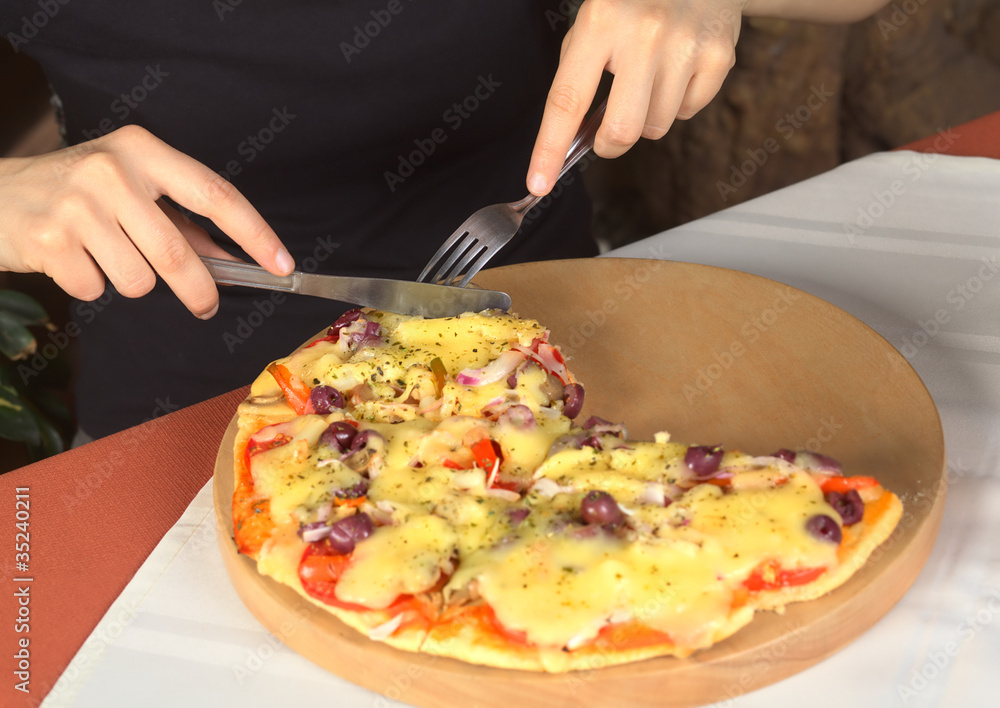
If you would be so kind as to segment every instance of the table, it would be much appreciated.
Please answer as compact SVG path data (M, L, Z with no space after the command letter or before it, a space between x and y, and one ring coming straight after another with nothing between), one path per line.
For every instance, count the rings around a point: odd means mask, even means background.
M17 571L12 547L0 559L5 589L0 594L0 613L4 628L0 645L0 705L38 705L158 542L172 527L210 477L219 441L245 388L150 421L139 426L0 477L4 527L15 533L15 497L20 491L30 502L31 559L28 571ZM963 238L972 204L956 207L954 232L946 235L963 255L948 262L939 282L923 282L918 289L935 295L901 312L885 312L878 303L890 289L905 287L906 271L891 269L892 250L904 259L943 255L941 243L923 248L915 238L889 251L878 246L878 239L901 239L877 213L878 199L904 199L906 188L894 196L893 181L864 186L858 208L857 247L870 250L870 272L856 271L839 287L833 273L843 253L822 248L822 229L798 216L778 215L772 211L780 192L618 250L611 255L650 257L653 243L667 248L661 257L735 267L786 282L831 301L868 323L904 352L912 346L913 362L942 409L949 449L981 450L981 456L948 457L954 473L964 479L989 478L993 486L975 488L1000 500L1000 454L995 427L989 432L1000 408L993 392L951 371L938 346L960 350L963 364L1000 368L1000 331L971 331L963 317L1000 302L1000 280L988 282L1000 260L1000 207L992 212L992 233ZM1000 111L908 146L919 151L1000 159ZM988 640L974 644L974 649L1000 659L1000 632L992 614L973 628ZM30 695L14 690L19 638L29 638ZM984 556L982 587L1000 589L1000 554ZM938 641L914 649L913 670L918 673L935 661ZM938 171L930 157L926 163L914 162L913 171L920 170L910 197L929 181L918 178ZM30 635L14 632L20 606L17 593L26 598ZM752 256L730 247L730 241L747 238L746 233L757 233ZM934 302L957 325L933 330ZM969 678L981 684L1000 689L1000 679L992 675ZM793 230L814 229L800 246L794 246ZM945 524L963 524L951 500ZM971 483L954 488L965 504L978 502L960 492L974 489ZM908 682L896 681L897 699L902 705ZM913 688L915 706L933 693ZM830 257L824 267L812 267L818 254ZM718 247L710 250L703 246L709 233ZM786 189L807 189L812 180ZM927 607L928 617L943 610ZM979 278L975 294L967 289ZM940 168L955 171L955 162Z

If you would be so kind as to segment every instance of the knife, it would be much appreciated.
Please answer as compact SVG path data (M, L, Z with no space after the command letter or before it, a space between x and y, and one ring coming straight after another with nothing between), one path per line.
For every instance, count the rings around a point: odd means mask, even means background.
M489 309L509 310L512 300L507 293L470 287L465 288L391 279L321 275L294 271L286 276L277 276L258 266L242 262L224 260L201 256L203 261L216 283L239 285L326 298L401 314L435 317L455 316L467 312L478 312Z

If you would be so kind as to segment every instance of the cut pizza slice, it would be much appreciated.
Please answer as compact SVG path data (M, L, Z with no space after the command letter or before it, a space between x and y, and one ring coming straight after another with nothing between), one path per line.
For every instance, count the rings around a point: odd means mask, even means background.
M238 548L252 558L276 525L270 514L273 497L284 488L255 478L251 458L294 439L293 449L300 451L298 475L315 465L321 436L342 456L358 451L337 448L337 437L356 447L369 440L369 434L354 438L344 426L366 423L394 424L403 421L444 421L456 417L476 417L499 422L491 442L475 431L468 440L455 442L442 430L435 439L454 448L445 464L462 469L497 461L490 485L514 489L524 485L546 452L532 446L532 429L552 431L555 436L564 433L582 406L584 393L556 347L548 343L548 333L539 323L498 312L471 313L458 317L427 319L368 310L351 310L340 317L328 330L288 356L271 363L252 384L250 395L239 407L233 511ZM370 443L347 462L354 467L378 445L378 430L373 430ZM504 454L505 449L516 450L517 454Z
M513 405L523 405L536 415L542 411L574 418L583 404L583 390L571 374L559 350L548 342L548 333L539 323L498 312L471 313L457 317L428 319L371 311L353 310L343 315L326 333L290 355L271 364L252 385L248 407L268 416L287 416L343 410L356 420L393 423L418 418L441 420L458 414L494 418Z

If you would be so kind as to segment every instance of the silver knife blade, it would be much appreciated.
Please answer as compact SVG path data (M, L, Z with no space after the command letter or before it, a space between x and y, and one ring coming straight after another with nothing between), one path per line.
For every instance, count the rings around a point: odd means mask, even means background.
M467 312L478 312L489 309L509 310L512 300L506 293L470 287L464 288L391 279L321 275L294 271L287 276L276 276L259 266L241 262L204 257L202 259L216 283L240 285L326 298L401 314L437 317L455 316Z

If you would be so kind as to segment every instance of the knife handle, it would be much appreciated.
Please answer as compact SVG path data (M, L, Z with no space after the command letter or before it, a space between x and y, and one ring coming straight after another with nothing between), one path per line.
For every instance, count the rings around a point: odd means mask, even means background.
M298 293L300 289L300 274L297 270L287 276L278 276L271 273L259 266L241 262L225 260L201 256L201 259L216 282L221 284L246 285L273 290L292 293Z

